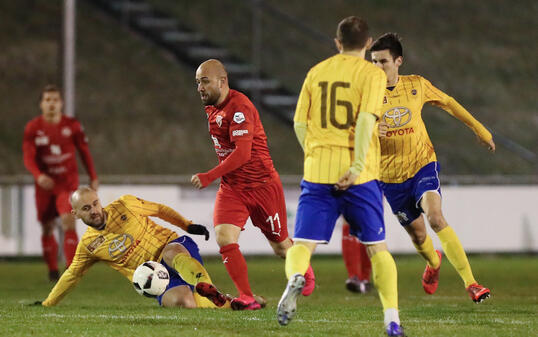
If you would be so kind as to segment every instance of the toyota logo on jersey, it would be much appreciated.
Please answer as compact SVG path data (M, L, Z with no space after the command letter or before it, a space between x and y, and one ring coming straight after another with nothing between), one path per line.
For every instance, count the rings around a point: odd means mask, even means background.
M131 235L127 234L123 234L114 238L111 243L110 243L108 248L109 254L112 259L114 259L118 257L126 251L133 243L133 238Z
M408 108L404 107L395 107L390 109L384 113L383 118L384 122L387 123L389 128L394 128L403 126L411 121L411 112Z

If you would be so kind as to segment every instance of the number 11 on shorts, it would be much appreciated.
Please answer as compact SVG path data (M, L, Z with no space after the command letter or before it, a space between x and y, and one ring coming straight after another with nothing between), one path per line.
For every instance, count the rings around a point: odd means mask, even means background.
M266 220L266 222L269 222L271 226L272 235L273 234L280 236L281 229L281 225L278 212L273 216L269 216ZM275 224L277 224L277 228L275 230Z

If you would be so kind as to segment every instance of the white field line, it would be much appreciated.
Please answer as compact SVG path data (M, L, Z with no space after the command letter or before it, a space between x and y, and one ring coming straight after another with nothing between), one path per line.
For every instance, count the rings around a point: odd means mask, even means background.
M106 314L90 315L75 314L71 315L67 314L46 313L41 315L43 318L51 317L55 318L86 319L148 319L166 321L187 321L191 318L179 316L147 315L110 315ZM461 321L450 319L438 319L434 320L418 319L411 319L404 322L417 323L421 324L424 323L433 324L431 323L451 325L461 324ZM327 323L332 324L349 322L346 320L338 320L326 319L310 320L296 319L293 321L304 323ZM494 318L495 323L510 325L523 325L530 324L530 321L512 320L510 321L498 318ZM251 321L273 321L273 319L262 318L258 317L243 317L242 320ZM209 318L213 321L229 321L230 317L223 317L221 318ZM371 321L354 321L355 323L364 324L371 324Z

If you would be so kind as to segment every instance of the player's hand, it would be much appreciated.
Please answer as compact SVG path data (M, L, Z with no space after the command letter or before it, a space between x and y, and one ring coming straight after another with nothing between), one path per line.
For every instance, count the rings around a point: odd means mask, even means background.
M381 122L379 122L378 127L379 137L381 138L386 137L388 129L388 124L383 121Z
M42 174L38 176L37 183L42 189L47 190L51 190L53 189L55 184L53 179L47 175L46 174Z
M90 186L93 190L97 191L99 187L99 180L97 179L93 179L95 180L91 180L90 185Z
M206 242L209 238L210 234L206 227L202 225L198 224L191 224L187 226L187 231L189 234L200 235L204 235Z
M336 190L346 190L354 183L358 176L359 175L352 173L349 169L339 180L334 186Z
M494 153L496 148L494 143L493 138L488 141L484 142L482 140L482 144L487 147L490 152Z
M198 189L204 188L201 181L197 174L196 174L191 177L191 182L194 187Z

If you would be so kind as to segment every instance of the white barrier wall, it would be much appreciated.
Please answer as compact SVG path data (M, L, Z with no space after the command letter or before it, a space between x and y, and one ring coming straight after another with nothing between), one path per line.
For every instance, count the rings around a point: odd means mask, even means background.
M538 186L448 186L443 188L443 210L448 223L454 228L467 252L538 252ZM102 185L99 192L104 205L124 194L131 194L147 200L163 203L177 210L183 215L195 222L207 225L213 235L212 214L216 187L201 191L196 191L189 187L182 187L174 185ZM22 255L41 255L40 237L41 233L36 218L34 202L34 189L32 185L23 186L22 202L23 212L22 226L23 239L21 247L17 247L14 225L2 226L3 230L0 234L0 256L18 255L18 249ZM388 247L390 251L397 253L411 253L415 251L406 233L391 213L389 205L385 203L385 216ZM239 243L243 252L247 254L270 254L272 250L260 232L249 223L241 235ZM299 192L298 187L285 187L288 212L289 233L293 233L295 214ZM339 221L331 241L328 245L319 247L317 253L340 253L341 221ZM219 253L213 236L206 242L200 236L193 236L203 255ZM79 221L77 228L80 237L85 230L85 225ZM432 235L435 247L442 248L436 235ZM12 214L11 221L16 221L16 214ZM159 218L155 220L159 223L165 225Z

